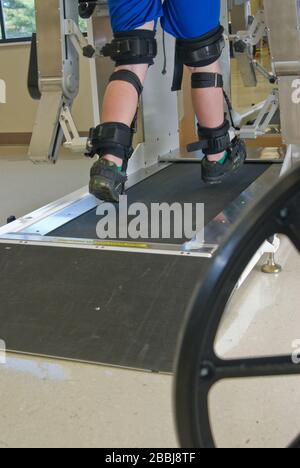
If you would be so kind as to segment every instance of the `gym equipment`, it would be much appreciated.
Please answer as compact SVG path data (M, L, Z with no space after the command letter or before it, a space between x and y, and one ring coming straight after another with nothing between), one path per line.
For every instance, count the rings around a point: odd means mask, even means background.
M66 21L72 21L72 24L78 24L78 3L65 0L36 0L35 4L37 32L32 44L30 67L28 80L32 96L40 100L29 151L30 158L35 162L55 162L63 140L63 133L60 120L62 109L70 109L79 89L79 57L75 47L65 29ZM35 51L37 41L39 46Z
M180 443L184 448L214 448L216 444L209 414L209 399L212 388L218 382L230 379L244 379L256 377L296 375L300 374L300 367L292 362L291 356L275 356L224 360L216 354L215 346L216 336L220 323L224 318L226 307L235 291L236 284L264 240L271 238L279 233L288 237L300 253L300 153L299 142L300 138L298 113L299 100L295 99L295 89L299 91L299 57L300 39L297 31L300 17L299 1L291 0L286 2L264 0L264 15L268 29L268 35L274 61L273 67L279 82L279 95L284 142L289 144L287 155L283 167L284 173L290 167L288 175L279 181L246 215L241 217L233 233L224 239L217 255L212 261L204 279L199 285L187 310L184 330L178 351L176 378L176 403L177 425ZM272 253L262 271L269 273L278 273L281 269L275 261ZM299 448L299 436L290 444L290 448Z
M79 15L84 19L88 19L93 15L98 2L94 1L91 1L79 0Z
M86 138L80 137L71 114L72 105L79 91L79 59L80 55L92 60L98 52L81 32L78 25L78 3L70 0L35 0L35 6L37 30L32 39L28 78L28 87L30 95L34 99L39 100L39 104L28 154L33 163L56 163L64 137L74 151L82 151L86 144ZM96 4L80 2L79 8L94 12ZM95 108L95 116L99 116L99 110ZM92 87L96 85L93 77L92 77Z
M164 154L179 157L178 118L178 105L176 93L170 93L171 73L162 80L160 67L151 67L139 115L141 124L134 151L129 163L127 191L129 203L142 202L148 207L153 203L199 203L205 203L205 229L197 231L195 237L176 239L172 234L169 240L144 238L134 241L123 236L109 241L97 237L97 227L99 220L97 201L84 189L63 198L0 229L1 267L0 295L3 306L0 311L1 337L6 340L8 350L34 354L164 372L172 372L177 339L181 329L183 317L196 280L204 277L211 260L216 255L224 237L235 228L236 223L277 180L282 169L280 164L249 164L219 187L208 187L201 182L201 168L192 164L181 166L158 163L159 156ZM97 53L113 39L106 6L98 5L89 21L88 30L92 32L86 40L96 51L91 62L96 127L104 89L112 74L112 63ZM76 136L76 128L71 116L70 105L56 108L56 124L67 138L66 147L85 151L86 139L68 136L67 128L71 127ZM44 24L43 35L48 38L47 25L56 31L60 26L61 37L52 49L55 54L66 36L75 49L75 36L65 32L76 30L77 18L73 22L64 14ZM238 282L240 286L265 252L275 254L280 244L275 239L265 241ZM14 301L22 302L22 312L15 308L7 291L16 281L19 286L14 292ZM173 50L174 40L166 37L166 55L171 65L174 58ZM48 161L50 152L42 146L39 150L40 160ZM38 41L38 56L43 56L46 50L44 42ZM37 0L38 22L45 2ZM48 7L55 9L58 0L47 0ZM53 91L61 104L62 92L61 85L59 90ZM160 48L157 60L163 62L164 58ZM157 40L161 40L162 32L158 29ZM42 12L47 17L48 8Z

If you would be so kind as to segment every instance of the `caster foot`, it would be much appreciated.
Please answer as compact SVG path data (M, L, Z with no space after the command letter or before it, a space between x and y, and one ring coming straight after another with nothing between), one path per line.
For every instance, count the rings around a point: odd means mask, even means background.
M282 267L276 263L274 254L270 254L267 262L265 265L263 265L261 269L263 273L270 274L278 274L282 272Z
M9 224L15 221L16 221L17 218L15 216L11 216L7 218L7 224Z

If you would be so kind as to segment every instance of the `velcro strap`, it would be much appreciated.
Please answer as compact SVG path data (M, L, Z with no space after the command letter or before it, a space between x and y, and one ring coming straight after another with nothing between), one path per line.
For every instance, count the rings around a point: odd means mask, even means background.
M143 86L139 78L135 73L128 70L120 70L114 73L113 73L110 79L110 82L117 81L123 81L128 83L132 85L136 90L139 96L142 94L143 90Z
M133 130L126 125L121 123L113 122L103 124L91 129L88 141L87 149L88 151L87 156L93 156L96 154L101 157L105 155L110 154L120 158L124 160L129 159L132 153Z
M213 129L209 128L205 128L198 125L198 134L201 141L188 145L188 152L193 152L197 151L202 150L204 154L209 154L211 155L220 153L226 150L230 147L231 143L230 134L229 135L230 124L226 119L224 123L219 127Z
M222 75L217 73L193 73L192 76L192 89L213 88L223 88L224 84Z
M118 62L119 59L124 59L128 57L136 59L140 58L143 59L152 60L156 57L157 53L157 43L155 38L137 37L124 36L124 37L115 38L111 43L104 46L101 52L104 57L111 57L114 61Z

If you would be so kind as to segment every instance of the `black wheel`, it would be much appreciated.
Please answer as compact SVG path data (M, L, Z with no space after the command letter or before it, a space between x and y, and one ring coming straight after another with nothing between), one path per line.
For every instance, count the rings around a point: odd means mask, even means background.
M181 446L185 448L215 448L216 446L211 425L209 410L209 395L212 388L216 383L229 379L243 379L255 377L295 375L300 374L300 366L293 363L290 355L224 360L217 356L215 349L215 341L224 312L238 281L249 262L265 240L277 233L286 235L300 252L300 167L298 167L271 190L239 224L233 235L225 241L212 263L204 282L197 289L187 312L184 332L179 348L176 372L175 395L177 427ZM300 438L291 443L291 447L300 446ZM294 437L298 431L296 427Z

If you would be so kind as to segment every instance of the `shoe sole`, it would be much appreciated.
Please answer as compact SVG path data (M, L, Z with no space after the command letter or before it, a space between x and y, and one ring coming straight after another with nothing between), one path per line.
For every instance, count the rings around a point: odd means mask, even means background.
M94 196L101 201L109 203L118 203L119 199L120 193L119 193L111 188L110 186L103 183L98 190L94 190L92 187L92 183L91 181L89 192Z
M218 185L222 183L222 182L233 174L234 174L239 171L239 170L244 164L246 160L247 156L246 148L243 145L243 156L236 165L237 166L234 166L233 170L221 176L215 177L207 177L203 176L202 179L206 184L211 185Z

